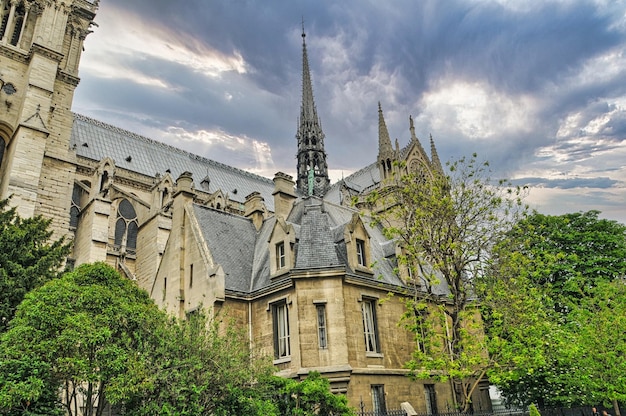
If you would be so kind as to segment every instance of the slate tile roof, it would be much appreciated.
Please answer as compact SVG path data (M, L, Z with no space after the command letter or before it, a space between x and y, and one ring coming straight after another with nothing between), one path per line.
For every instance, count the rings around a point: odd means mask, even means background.
M304 214L301 218L301 225L295 269L307 269L339 266L340 264L336 251L333 233L331 232L328 215L323 212L323 206L322 201L316 198L307 198L301 202L304 206Z
M345 267L347 273L375 284L386 284L400 287L405 285L393 270L397 265L394 242L385 238L378 227L372 227L368 219L363 217L364 225L370 237L370 260L374 265L371 276L356 272L350 268L347 258L346 246L343 236L343 229L351 220L355 210L327 202L315 197L297 200L286 222L293 227L296 234L296 269L318 269L328 267ZM203 206L194 204L194 212L204 238L215 262L219 263L226 273L225 288L229 293L251 294L266 290L288 278L288 274L274 281L270 276L270 248L268 242L276 221L275 216L267 219L258 232L249 219ZM444 285L437 285L435 293L443 294L447 292Z
M332 185L326 193L324 197L324 200L337 204L341 204L341 196L340 192L342 181L349 188L358 193L360 193L369 188L375 187L380 181L380 171L376 163L373 163L348 176Z
M233 200L244 204L246 196L256 191L264 198L266 206L270 211L274 210L272 193L274 189L274 182L270 179L205 158L96 120L79 114L74 114L74 121L69 145L75 149L77 156L97 161L109 156L118 167L145 175L154 177L157 173L164 175L168 169L174 179L187 170L193 174L196 189L202 189L200 183L207 175L210 179L210 193L220 189Z
M222 265L225 273L225 290L247 293L250 291L250 280L252 273L254 261L257 232L251 221L243 217L199 205L194 203L193 208L205 241L216 263Z

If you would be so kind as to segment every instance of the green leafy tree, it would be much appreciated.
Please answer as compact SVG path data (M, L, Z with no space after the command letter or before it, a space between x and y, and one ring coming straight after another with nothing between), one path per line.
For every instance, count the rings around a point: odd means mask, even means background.
M5 331L9 322L13 318L16 309L28 292L50 280L57 277L65 259L71 247L62 239L50 241L52 233L49 229L50 220L46 220L39 216L24 219L18 216L15 208L8 208L9 199L0 200L0 333Z
M3 335L0 347L0 414L31 414L29 409L47 394L53 394L60 398L64 411L70 415L77 415L81 409L84 416L102 415L109 391L113 392L112 400L142 388L142 369L147 368L150 358L143 354L146 345L158 342L155 338L165 319L165 314L159 310L147 294L130 281L121 277L114 269L102 262L91 265L84 265L58 279L53 280L27 294L10 324L9 330ZM21 384L10 376L16 368L23 373Z
M493 244L512 228L525 210L522 200L524 189L508 186L504 181L492 183L488 163L479 163L474 155L447 164L448 174L434 170L407 173L398 178L395 185L371 194L368 201L374 209L373 222L381 225L387 237L397 240L403 249L399 258L400 268L408 268L412 289L406 298L406 312L402 323L415 333L417 347L408 366L415 377L441 381L452 380L460 391L458 402L460 409L466 411L471 408L471 397L489 369L494 366L494 358L487 354L487 340L483 335L476 299L476 279L484 275Z
M620 415L619 402L626 403L626 282L623 278L610 281L600 281L591 289L589 295L582 297L580 301L569 314L568 330L573 334L571 338L577 347L571 349L570 362L576 363L572 371L567 373L563 383L567 390L583 390L584 404L594 405L597 403L612 404L616 415Z
M298 381L290 379L274 378L275 391L279 394L273 398L278 404L279 415L313 416L317 415L338 416L350 416L355 415L354 410L348 406L346 397L343 395L337 395L330 392L330 382L317 372L310 372L304 380Z
M270 360L255 356L250 349L244 333L234 325L214 319L210 319L204 312L193 313L187 320L170 319L160 335L160 343L154 345L149 354L152 358L151 366L143 376L144 388L125 402L126 414L135 416L160 414L165 415L234 414L272 414L273 403L261 394L271 377L273 369ZM121 389L120 401L128 389Z
M506 276L525 279L529 288L540 293L542 313L553 322L553 327L545 337L545 347L544 362L516 369L507 376L496 380L507 402L521 406L536 403L541 407L549 406L594 404L598 396L589 391L592 381L582 375L579 355L585 345L574 330L580 323L572 322L574 310L579 314L582 306L593 300L597 286L622 277L626 274L626 226L614 221L599 219L597 210L588 212L552 216L534 213L518 223L497 246L497 260L494 265L494 278L506 281ZM593 350L586 350L590 357L595 357Z

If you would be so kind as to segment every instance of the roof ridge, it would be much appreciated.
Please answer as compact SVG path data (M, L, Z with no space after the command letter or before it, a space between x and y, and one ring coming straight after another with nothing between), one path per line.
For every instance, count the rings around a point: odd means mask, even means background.
M358 174L364 173L366 171L377 164L377 162L374 162L356 171L342 179L332 184L329 190L333 188L339 187L339 186L342 182L343 181L347 180L350 178L354 177Z
M264 181L273 183L273 179L259 175L210 159L162 142L147 137L102 121L78 113L72 112L73 115L76 119L96 125L114 132L128 136L132 138L146 142L152 145L157 145L199 161L215 165L215 166L237 172L253 178L264 180Z

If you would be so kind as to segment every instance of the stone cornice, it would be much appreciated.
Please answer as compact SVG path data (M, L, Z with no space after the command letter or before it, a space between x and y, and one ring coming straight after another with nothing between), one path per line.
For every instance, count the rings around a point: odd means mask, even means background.
M80 79L79 77L72 75L60 69L57 72L57 79L67 84L71 85L75 87L79 85Z
M36 43L33 43L31 49L31 57L36 54L42 55L49 59L59 63L63 60L63 55L60 53L45 47Z
M4 56L24 64L27 64L29 58L29 54L24 51L19 50L16 48L9 45L0 45L0 55Z

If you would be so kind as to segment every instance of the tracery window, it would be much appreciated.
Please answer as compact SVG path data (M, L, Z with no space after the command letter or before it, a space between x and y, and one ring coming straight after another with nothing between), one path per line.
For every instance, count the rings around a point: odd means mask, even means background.
M138 227L137 215L131 203L127 200L123 198L118 207L115 229L114 246L117 251L125 247L127 253L131 254L135 254L137 241Z
M5 1L1 11L0 12L0 38L1 40L4 36L7 28L9 15L10 13L10 5L8 1Z
M1 136L0 139L0 170L2 167L3 157L6 145L4 140Z
M72 194L70 213L70 228L75 229L77 228L79 219L80 209L80 199L82 191L81 187L75 183Z

